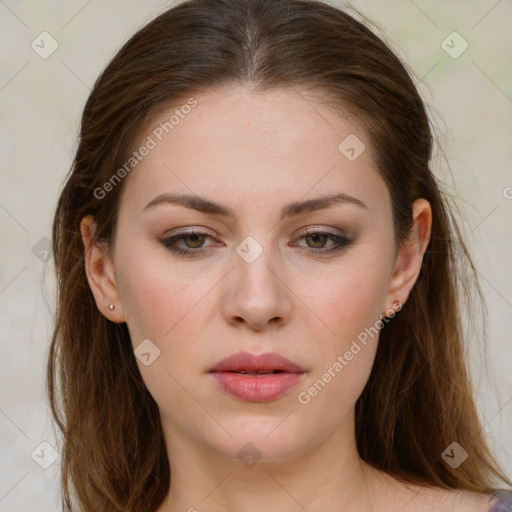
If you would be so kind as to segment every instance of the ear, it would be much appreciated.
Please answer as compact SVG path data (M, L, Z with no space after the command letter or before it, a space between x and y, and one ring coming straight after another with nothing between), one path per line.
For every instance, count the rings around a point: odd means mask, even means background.
M96 228L96 223L93 215L87 215L81 221L80 228L85 250L84 254L85 258L85 268L88 281L99 311L108 319L116 323L124 322L125 318L116 283L114 266L108 251L104 244L97 242L93 242ZM109 309L110 304L114 306L114 310Z
M413 287L420 273L424 255L430 240L432 221L432 213L430 203L424 199L416 199L412 206L413 214L413 223L410 235L398 250L386 302L386 311L393 310L393 303L399 302L403 304L406 302Z

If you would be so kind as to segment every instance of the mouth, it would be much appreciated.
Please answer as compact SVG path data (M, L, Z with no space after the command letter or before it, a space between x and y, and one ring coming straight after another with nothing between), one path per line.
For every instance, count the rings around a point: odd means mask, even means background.
M305 371L302 367L290 360L279 354L270 352L257 355L246 352L239 352L228 357L220 361L208 371L213 372L228 372L246 374L251 374L286 373L304 373Z
M230 396L242 401L258 403L275 400L283 395L302 380L306 372L302 367L277 353L267 353L259 355L254 355L246 352L242 352L231 356L221 361L208 371L214 382L219 389Z

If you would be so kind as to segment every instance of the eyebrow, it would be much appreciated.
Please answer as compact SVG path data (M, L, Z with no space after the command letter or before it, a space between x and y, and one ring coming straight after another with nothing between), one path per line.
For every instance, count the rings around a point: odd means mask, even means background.
M233 218L236 216L234 210L229 207L196 195L178 194L163 193L157 196L144 207L143 211L147 210L162 204L175 204L204 213ZM303 213L307 213L331 207L337 204L352 204L368 210L368 208L365 203L355 197L342 193L326 195L320 197L299 202L294 202L282 207L280 215L280 219L296 216Z

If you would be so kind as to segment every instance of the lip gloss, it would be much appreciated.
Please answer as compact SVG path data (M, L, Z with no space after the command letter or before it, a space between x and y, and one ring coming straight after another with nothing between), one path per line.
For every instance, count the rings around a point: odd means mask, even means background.
M230 395L244 401L258 403L271 401L276 399L293 387L302 379L304 373L283 372L277 373L255 374L245 374L233 372L209 372L218 388Z

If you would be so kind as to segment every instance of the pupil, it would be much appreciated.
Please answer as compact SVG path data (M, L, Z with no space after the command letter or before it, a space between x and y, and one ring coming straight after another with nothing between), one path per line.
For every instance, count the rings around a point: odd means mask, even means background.
M192 239L192 244L198 244L196 245L192 245L192 247L199 247L202 243L202 242L201 238L198 239L198 237L202 237L203 236L204 238L204 235L196 234L190 234L192 235L188 235L188 238ZM189 245L188 243L187 245Z
M309 235L310 238L312 238L314 243L318 243L319 242L318 237L324 237L325 239L325 235L320 234L316 233L316 234ZM323 244L320 240L320 246L324 245Z

